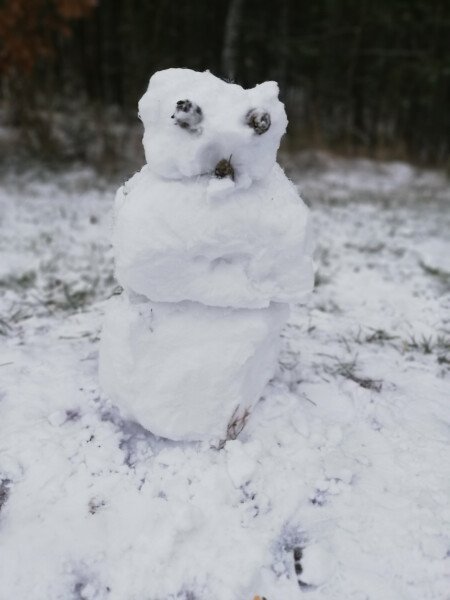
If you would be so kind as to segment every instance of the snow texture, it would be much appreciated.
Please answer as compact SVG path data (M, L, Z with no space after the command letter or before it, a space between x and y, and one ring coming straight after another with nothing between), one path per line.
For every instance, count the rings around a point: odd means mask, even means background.
M263 179L274 165L280 140L286 129L287 120L283 104L278 99L278 85L274 82L266 82L246 91L239 85L227 83L208 72L199 73L188 69L168 69L154 74L150 80L148 90L139 102L139 113L145 128L143 143L147 162L156 174L169 179L180 179L213 173L219 161L231 159L235 174L236 187L249 187L253 181ZM266 129L261 124L264 113L270 114L270 126Z
M313 288L312 250L307 208L275 159L277 148L287 123L284 108L277 98L278 88L272 81L248 91L210 75L183 69L172 69L154 74L139 106L145 129L144 142L148 164L117 192L114 237L117 279L126 291L123 299L113 303L106 317L100 350L100 385L123 413L159 436L178 441L223 440L235 437L246 423L248 417L275 371L281 330L288 317L288 304L297 301Z
M288 309L286 305L273 304L267 308L256 310L238 310L205 306L198 303L152 303L142 296L129 298L124 292L121 297L112 299L105 319L100 349L100 378L105 392L124 414L157 435L176 440L224 440L227 436L227 427L230 422L242 427L250 411L259 399L268 380L273 373L280 348L280 331L287 319Z
M427 247L428 240L450 255L449 181L433 173L416 172L412 167L325 158L304 170L291 169L291 175L310 204L317 238L317 286L305 306L296 306L283 333L281 355L275 378L239 438L214 451L206 444L163 441L120 415L99 391L97 377L99 333L106 302L114 288L109 233L113 189L99 190L95 178L84 171L41 181L23 173L20 180L2 178L0 192L0 600L252 600L257 595L274 600L448 600L450 587L450 407L449 403L450 327L450 281ZM300 576L294 570L294 549L302 549ZM293 166L307 160L298 156Z
M122 286L157 302L176 302L188 300L214 306L241 308L263 308L274 302L296 302L310 292L313 282L312 251L307 209L300 199L297 192L280 167L275 165L264 180L256 182L247 190L237 190L225 198L208 198L207 190L210 177L168 181L154 175L148 165L119 189L116 200L114 242L117 278Z

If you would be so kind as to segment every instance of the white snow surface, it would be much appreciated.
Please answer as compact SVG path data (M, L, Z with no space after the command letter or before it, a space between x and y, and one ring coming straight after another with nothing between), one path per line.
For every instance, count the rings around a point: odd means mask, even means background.
M264 180L256 182L248 190L236 190L225 198L208 197L209 176L177 181L168 181L154 175L148 165L118 190L115 209L114 246L117 278L121 285L156 302L176 302L188 300L212 306L228 306L236 308L265 308L272 302L296 302L311 291L313 283L312 249L308 218L308 210L279 165L275 165Z
M154 74L138 108L145 127L144 144L148 164L118 191L115 208L113 245L116 259L116 277L126 292L122 299L115 302L107 312L100 348L100 385L123 413L153 433L176 441L219 441L240 430L276 369L280 332L287 319L289 303L296 302L313 288L312 252L307 209L293 185L274 160L287 121L276 83L268 82L248 91L210 75L183 69L170 69Z
M157 72L151 77L147 91L139 102L139 113L145 128L143 141L146 159L156 174L168 179L179 179L212 173L220 160L230 160L234 170L236 187L248 188L254 180L264 179L275 163L280 140L286 129L287 119L283 105L278 99L278 85L274 82L266 82L246 91L240 85L227 83L208 72L196 72L189 69L172 68ZM202 120L193 130L180 127L172 117L178 101L189 101L202 111ZM270 114L270 128L260 135L246 123L247 114L252 110L258 109Z
M124 414L155 434L173 440L197 441L204 440L218 443L227 438L227 424L243 424L262 394L265 386L274 374L280 349L280 332L286 322L289 311L287 305L273 304L267 308L257 310L220 308L190 302L168 303L154 303L142 296L123 294L119 297L110 300L102 330L99 359L99 378L102 389Z
M244 431L218 451L206 443L167 442L150 434L122 415L99 392L97 377L98 337L107 298L114 288L109 233L113 188L100 189L88 173L70 174L49 180L3 178L0 193L0 600L252 600L257 595L272 600L446 600L450 599L450 304L448 271L434 258L450 254L449 183L402 165L399 177L396 168L356 161L343 162L329 158L325 167L291 172L312 209L317 240L317 286L305 305L295 307L284 331L277 373ZM293 548L303 549L301 587L294 570ZM380 168L391 179L378 189Z

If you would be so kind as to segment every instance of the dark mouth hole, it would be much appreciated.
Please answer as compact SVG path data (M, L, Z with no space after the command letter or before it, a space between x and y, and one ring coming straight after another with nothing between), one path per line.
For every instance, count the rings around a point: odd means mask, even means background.
M229 159L221 159L217 164L214 170L214 174L217 178L221 179L229 177L234 181L234 170L231 164L231 155Z

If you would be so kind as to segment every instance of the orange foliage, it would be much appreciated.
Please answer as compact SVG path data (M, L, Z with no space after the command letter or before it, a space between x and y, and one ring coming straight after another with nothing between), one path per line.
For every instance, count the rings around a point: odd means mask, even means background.
M97 5L97 0L7 0L0 5L0 73L31 72L38 59L51 57L54 52L54 44L55 34L70 36L70 21L85 17Z

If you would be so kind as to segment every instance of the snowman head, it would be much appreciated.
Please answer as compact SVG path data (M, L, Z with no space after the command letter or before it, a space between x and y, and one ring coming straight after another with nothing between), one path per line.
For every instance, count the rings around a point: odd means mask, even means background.
M139 102L139 114L145 129L143 141L146 158L152 171L166 179L176 179L206 176L216 180L227 180L230 185L241 188L249 187L253 181L263 179L270 171L276 160L276 154L287 124L287 119L283 104L278 99L278 85L274 82L266 82L246 91L239 85L224 82L207 71L201 73L186 69L168 69L155 73L152 77L147 91Z

